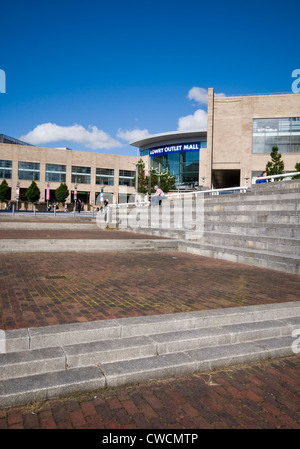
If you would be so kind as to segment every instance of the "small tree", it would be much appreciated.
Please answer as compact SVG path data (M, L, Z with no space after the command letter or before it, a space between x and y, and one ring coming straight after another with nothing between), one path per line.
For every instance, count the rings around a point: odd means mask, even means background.
M169 172L166 172L162 174L160 178L160 186L164 193L168 193L171 190L175 190L176 188L175 179L175 175L170 175Z
M40 191L35 181L32 181L31 185L30 186L26 191L26 197L29 202L35 204L39 201L40 197Z
M170 175L168 171L163 172L159 175L156 171L156 170L152 168L150 172L151 174L151 193L155 193L154 186L160 184L160 187L166 195L170 190L175 190L176 188L175 179L175 175ZM147 184L149 180L147 176L146 178Z
M55 197L57 201L63 204L64 203L66 199L69 195L68 187L67 187L66 183L61 183L59 187L55 190Z
M300 172L300 162L298 163L296 163L295 166L295 172ZM299 179L300 177L300 175L297 175L293 176L293 179Z
M10 189L8 185L6 180L4 179L0 185L0 202L5 202L9 201L10 197Z
M266 164L266 168L267 176L282 174L284 170L284 163L282 159L277 146L273 146L272 150L270 154L272 161L270 161ZM276 181L276 179L281 179L279 178L275 178Z
M140 159L138 162L138 193L142 194L146 194L147 192L147 188L145 172L145 164L141 158ZM134 187L136 184L136 173L135 171L134 178Z

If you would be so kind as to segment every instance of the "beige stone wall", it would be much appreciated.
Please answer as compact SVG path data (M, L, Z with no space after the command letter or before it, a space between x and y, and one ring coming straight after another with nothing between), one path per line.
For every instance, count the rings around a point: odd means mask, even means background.
M72 165L85 166L91 167L91 184L77 184L77 191L90 191L90 204L95 204L95 193L101 191L101 186L96 184L96 168L114 169L114 186L104 186L104 192L112 193L117 201L119 193L126 193L126 186L119 186L119 170L127 170L134 171L137 158L130 156L125 156L86 152L82 151L75 151L68 149L59 149L8 144L0 143L0 160L12 160L12 179L7 179L7 183L12 189L12 199L14 199L17 182L20 182L20 188L28 188L32 181L18 180L18 161L35 162L40 163L40 179L37 184L41 192L40 202L45 201L45 190L47 186L45 179L45 172L46 164L61 164L66 165L66 183L70 192L74 189L74 183L71 182L71 175ZM61 183L51 182L50 185L51 190L55 190ZM127 187L128 193L133 194L135 191L135 187ZM67 202L71 200L69 196Z
M213 97L213 89L209 89L208 118L207 138L208 142L208 150L212 155L212 169L237 169L241 170L241 177L240 181L243 186L245 182L245 178L251 178L251 171L260 171L264 169L266 164L270 159L269 154L252 154L252 123L254 118L300 117L300 95L294 94L250 96L232 97ZM283 153L282 157L285 163L285 170L294 170L296 162L300 162L300 154L287 154Z

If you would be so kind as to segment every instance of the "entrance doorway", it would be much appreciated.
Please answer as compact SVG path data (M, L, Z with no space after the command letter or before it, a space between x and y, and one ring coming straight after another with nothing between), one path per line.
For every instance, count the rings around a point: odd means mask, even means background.
M225 188L236 187L240 185L240 170L225 170L227 169L221 170L222 169L218 170L213 170L212 173L212 182L213 188L218 189Z

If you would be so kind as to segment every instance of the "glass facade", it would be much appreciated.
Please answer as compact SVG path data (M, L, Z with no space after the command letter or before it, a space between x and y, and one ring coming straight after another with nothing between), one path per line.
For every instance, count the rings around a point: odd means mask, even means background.
M199 182L199 150L197 151L192 151L188 152L176 153L165 155L155 156L151 158L151 167L163 171L168 171L171 175L175 175L176 184L181 184L185 183L189 184Z
M126 170L119 170L119 185L134 186L134 177L135 173L134 171Z
M11 179L12 177L12 161L6 160L0 160L0 178L7 179Z
M191 185L199 182L199 172L200 154L201 148L207 148L207 141L199 141L197 142L179 143L171 144L164 146L152 148L148 150L143 150L140 155L145 155L145 151L147 151L150 157L151 168L157 169L159 171L168 171L170 174L175 176L176 184L177 186L184 184Z
M258 154L270 154L273 146L277 146L280 153L300 153L300 117L295 117L293 118L283 118L261 119L253 119L253 129L252 152Z
M96 184L100 185L104 185L113 186L114 184L114 169L108 169L100 168L96 168Z
M199 151L193 151L188 153L181 153L158 156L154 156L151 160L151 167L163 171L168 171L171 175L175 175L176 184L188 183L187 184L198 182L199 174Z
M65 183L66 181L66 167L65 165L53 164L46 164L46 172L45 177L47 182L61 182Z
M22 162L21 160L18 164L18 179L21 180L30 180L39 181L40 179L40 163L28 162Z
M72 175L71 182L77 184L77 183L82 184L90 184L91 182L91 169L90 167L76 166L72 166Z

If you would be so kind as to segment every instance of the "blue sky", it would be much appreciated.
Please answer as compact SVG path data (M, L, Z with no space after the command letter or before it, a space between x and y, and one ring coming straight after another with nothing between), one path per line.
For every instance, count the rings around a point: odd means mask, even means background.
M21 1L2 2L0 9L1 22L0 33L0 67L6 74L6 93L0 93L0 132L45 147L67 147L79 150L128 155L136 155L136 149L130 147L129 142L143 136L182 129L204 128L206 115L205 93L209 87L214 87L216 93L226 95L274 93L291 93L292 71L300 68L299 4L296 0L276 1L219 1L209 2L200 0L104 1L100 0L72 1L66 0L45 2Z

